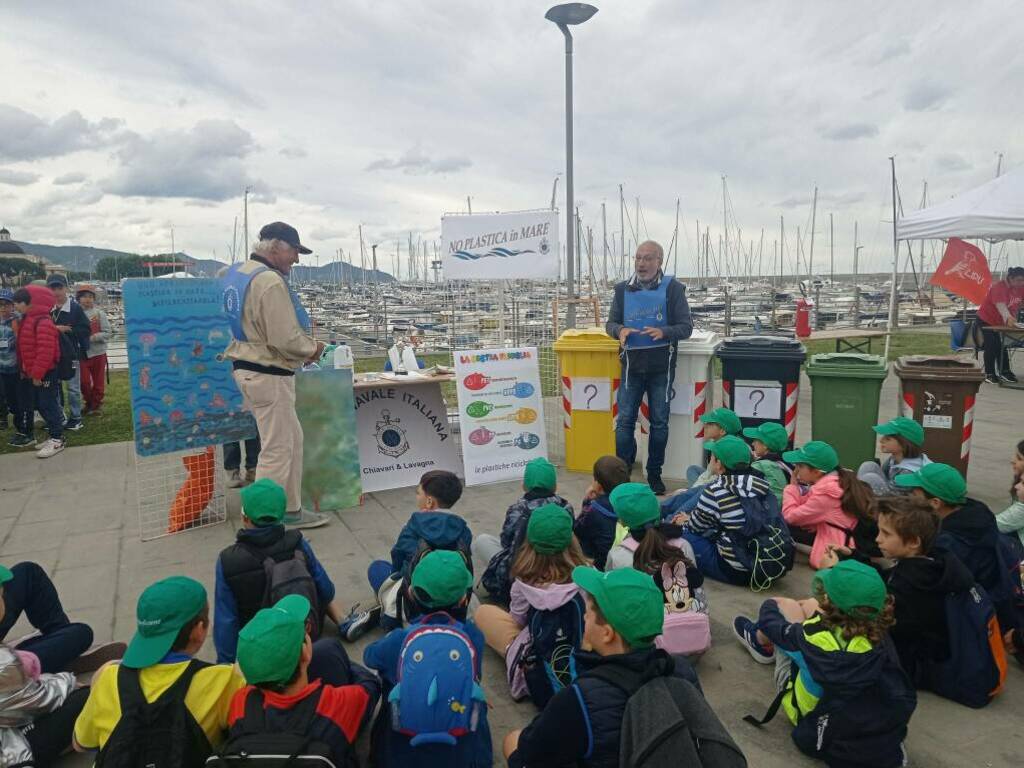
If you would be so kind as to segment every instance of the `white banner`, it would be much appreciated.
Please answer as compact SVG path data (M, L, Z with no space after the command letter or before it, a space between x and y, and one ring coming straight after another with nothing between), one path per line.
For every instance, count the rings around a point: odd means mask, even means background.
M535 457L547 457L545 429L537 350L532 347L521 348L456 351L454 356L466 485L476 485L522 478L524 465Z
M371 388L355 390L356 419L359 438L359 456L363 492L369 492L417 485L422 474L430 470L442 469L458 473L460 469L456 447L449 429L446 409L438 382L415 385L390 386L385 383Z
M519 279L558 278L560 253L558 234L558 214L555 210L518 213L447 215L441 218L443 266L445 279Z

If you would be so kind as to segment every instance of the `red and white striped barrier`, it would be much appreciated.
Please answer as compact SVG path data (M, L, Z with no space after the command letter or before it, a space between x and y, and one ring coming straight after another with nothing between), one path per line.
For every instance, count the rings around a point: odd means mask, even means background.
M561 378L562 382L562 395L563 417L564 427L567 431L571 428L572 418L571 389L571 378L563 375Z
M650 410L647 395L645 394L642 399L639 409L638 416L638 420L642 434L648 434L650 426Z
M620 378L613 378L612 381L611 397L612 401L612 430L615 431L618 415L618 411L617 396L620 385Z
M967 462L969 458L973 428L974 410L976 395L966 395L964 402L964 415L960 456L963 461Z
M786 397L784 421L784 425L791 441L795 441L797 421L797 416L799 392L799 384L796 382L790 382L786 384Z
M704 434L704 424L700 419L707 411L708 389L706 381L699 381L693 383L693 393L691 403L691 407L694 439L703 442Z
M723 388L723 406L732 409L732 380L723 380L722 384Z

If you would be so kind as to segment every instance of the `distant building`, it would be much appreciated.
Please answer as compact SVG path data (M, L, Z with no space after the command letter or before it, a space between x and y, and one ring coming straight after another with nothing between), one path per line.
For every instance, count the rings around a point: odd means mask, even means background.
M25 252L21 245L12 240L10 231L3 226L0 230L0 258L20 258L43 267L47 275L56 274L67 275L67 269L59 264L48 264L43 257Z

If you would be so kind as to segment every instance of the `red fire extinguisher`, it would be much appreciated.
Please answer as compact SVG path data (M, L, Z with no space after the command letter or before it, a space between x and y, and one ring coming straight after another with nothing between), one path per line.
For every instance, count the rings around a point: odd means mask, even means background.
M811 334L811 311L813 307L813 303L807 299L801 298L796 301L795 330L797 338L808 338Z

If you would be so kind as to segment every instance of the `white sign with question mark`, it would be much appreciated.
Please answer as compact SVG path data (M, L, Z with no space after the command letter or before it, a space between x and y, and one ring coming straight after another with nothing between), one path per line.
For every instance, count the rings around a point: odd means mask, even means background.
M611 383L610 379L578 377L572 379L571 394L571 405L573 411L596 411L611 412Z
M782 395L782 383L778 381L767 381L735 380L732 401L734 411L739 417L770 419L781 419Z

